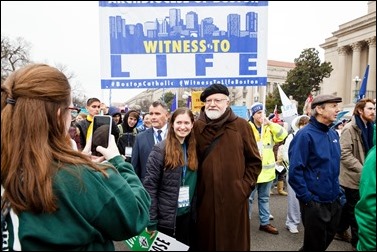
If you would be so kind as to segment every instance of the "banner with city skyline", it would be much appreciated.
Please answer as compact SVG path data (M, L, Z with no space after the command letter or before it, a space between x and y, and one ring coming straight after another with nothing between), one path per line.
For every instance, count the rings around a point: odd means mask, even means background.
M101 89L151 88L196 88L205 87L214 83L221 83L228 86L265 86L267 81L267 1L117 1L99 1L101 62Z

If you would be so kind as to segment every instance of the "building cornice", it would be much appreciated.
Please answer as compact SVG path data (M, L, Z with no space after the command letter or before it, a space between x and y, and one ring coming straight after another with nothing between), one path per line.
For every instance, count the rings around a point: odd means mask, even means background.
M341 38L351 34L353 34L360 30L365 30L369 28L372 28L376 26L376 11L371 13L357 19L348 22L341 25L339 25L339 30L332 33L334 35L333 36L325 39L325 43L321 44L320 43L320 47L324 49L324 50L338 46L338 43L340 39Z

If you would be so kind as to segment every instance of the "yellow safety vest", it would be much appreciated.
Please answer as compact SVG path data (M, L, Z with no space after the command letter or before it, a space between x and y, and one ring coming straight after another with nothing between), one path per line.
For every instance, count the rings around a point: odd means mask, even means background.
M283 127L276 123L272 123L268 125L263 126L263 140L262 138L253 122L249 122L257 143L261 143L258 147L262 146L262 150L260 150L262 159L262 170L258 177L257 183L262 183L269 182L275 179L276 176L275 171L275 158L273 150L274 144L282 141L286 138L288 134L287 130Z

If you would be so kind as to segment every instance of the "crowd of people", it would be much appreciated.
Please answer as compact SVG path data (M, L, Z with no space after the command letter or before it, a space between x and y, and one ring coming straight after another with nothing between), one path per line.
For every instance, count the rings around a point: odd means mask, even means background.
M337 117L342 98L331 95L318 95L305 107L304 114L296 117L289 127L276 117L268 117L263 103L254 103L250 109L250 118L247 120L236 115L231 108L228 88L221 84L212 84L203 90L199 99L205 104L197 115L187 108L179 108L172 112L162 100L152 101L148 111L143 112L138 108L131 108L124 115L115 107L108 107L97 98L88 99L86 105L87 115L72 105L71 87L67 78L60 70L45 64L31 64L12 73L1 85L1 147L2 250L115 250L114 242L128 239L146 231L152 237L159 231L189 246L189 250L228 250L249 251L251 242L250 229L252 206L259 208L259 230L270 234L279 235L278 229L271 224L270 194L276 180L279 194L287 198L286 229L293 234L299 233L298 226L302 221L304 236L301 251L325 251L335 238L349 242L354 250L376 250L376 224L375 133L375 100L367 98L357 101L351 120L338 122ZM93 119L102 114L112 117L110 141L106 148L100 145L94 150L101 155L93 155L91 148L93 139Z

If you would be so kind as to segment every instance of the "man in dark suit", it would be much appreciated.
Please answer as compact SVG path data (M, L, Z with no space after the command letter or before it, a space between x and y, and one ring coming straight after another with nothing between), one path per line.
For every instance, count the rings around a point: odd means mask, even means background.
M131 162L133 166L136 173L143 183L146 171L146 163L153 146L164 139L167 133L167 126L169 115L168 106L164 102L160 101L155 101L149 108L149 112L151 119L152 127L141 133L136 136L135 142L133 147L132 154Z

